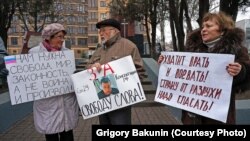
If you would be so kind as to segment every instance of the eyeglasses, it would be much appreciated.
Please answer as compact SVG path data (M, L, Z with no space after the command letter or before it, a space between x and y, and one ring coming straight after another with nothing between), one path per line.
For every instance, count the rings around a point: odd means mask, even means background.
M114 30L114 28L100 28L99 33L104 32L108 30Z

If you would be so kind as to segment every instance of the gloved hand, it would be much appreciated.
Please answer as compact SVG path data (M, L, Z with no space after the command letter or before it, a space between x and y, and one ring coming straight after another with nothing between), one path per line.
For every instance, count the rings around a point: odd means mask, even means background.
M4 68L3 67L0 71L0 77L2 78L6 78L7 77L9 73L8 69Z

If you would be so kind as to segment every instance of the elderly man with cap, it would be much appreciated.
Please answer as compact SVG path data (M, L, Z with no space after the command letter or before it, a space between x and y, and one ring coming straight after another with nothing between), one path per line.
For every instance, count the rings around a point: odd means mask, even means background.
M74 93L69 93L71 94L66 94L52 97L35 101L34 100L33 108L34 122L36 130L40 133L45 134L46 141L74 141L73 134L73 129L77 126L79 114L79 110L76 97ZM42 32L42 36L43 40L39 45L29 50L29 53L49 52L58 51L68 50L63 43L65 38L66 32L62 24L57 23L53 23L46 26Z
M121 29L121 23L114 19L107 19L97 23L96 26L99 30L99 34L101 38L101 47L97 48L90 59L87 66L89 68L96 67L99 72L101 69L101 65L120 58L131 55L132 58L140 78L141 79L143 78L145 70L144 70L143 66L143 62L140 56L138 49L135 44L127 39L121 37L120 31ZM123 125L125 124L130 125L131 123L131 106L130 106L123 108L103 114L99 116L99 121L101 125Z

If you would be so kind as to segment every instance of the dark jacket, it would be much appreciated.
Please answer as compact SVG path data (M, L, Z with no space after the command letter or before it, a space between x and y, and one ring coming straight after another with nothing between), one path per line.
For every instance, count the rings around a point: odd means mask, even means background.
M99 99L101 99L111 95L112 94L118 94L119 92L120 91L116 88L112 88L111 94L107 95L105 95L103 90L102 89L99 93L98 91L98 95Z
M208 48L203 42L201 37L201 33L199 29L189 34L186 45L186 51L191 52L211 53L226 54L234 54L235 56L235 62L241 63L242 67L241 72L236 76L234 76L233 81L232 92L230 102L229 110L226 124L235 124L236 120L235 107L235 95L238 89L242 89L246 83L249 79L246 78L248 78L247 73L250 73L249 70L250 62L248 54L248 51L242 44L244 37L245 36L244 31L238 28L234 28L234 29L228 31L224 33L220 40L212 49L208 49ZM184 124L196 124L194 123L201 124L223 124L223 123L212 119L197 115L196 114L193 118L188 112L184 111L182 113L182 120Z
M1 82L1 78L5 81L7 77L8 73L8 69L7 71L4 61L4 57L8 55L8 54L4 45L4 43L1 37L0 38L0 80Z
M105 47L99 47L94 53L90 59L87 65L87 68L90 68L91 65L95 63L105 64L109 62L114 60L119 59L126 56L131 55L132 58L139 76L140 78L141 79L145 77L145 70L143 66L143 61L139 53L139 51L135 44L129 40L121 37L119 32L118 34L113 37L109 40L107 42L105 45Z

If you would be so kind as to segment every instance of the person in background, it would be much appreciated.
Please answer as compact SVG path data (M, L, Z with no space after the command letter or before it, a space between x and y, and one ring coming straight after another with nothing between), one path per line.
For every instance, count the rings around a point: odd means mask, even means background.
M247 49L242 45L244 38L244 31L240 29L235 27L235 24L231 17L222 12L216 13L208 13L203 17L201 29L198 29L189 34L186 44L186 51L189 52L208 53L227 54L231 54L235 55L235 62L229 63L226 69L229 74L233 77L233 81L232 90L229 108L226 124L236 124L236 119L235 96L236 92L237 94L237 89L241 87L245 82L249 80L247 76L250 72L249 71L250 61ZM225 124L222 122L205 117L183 110L182 113L182 120L183 124ZM158 63L161 63L164 58L161 55L158 60ZM225 69L224 67L220 69Z
M96 26L99 30L99 34L101 38L101 47L97 48L95 52L94 52L87 65L87 68L91 68L96 67L99 72L101 69L101 65L120 58L131 55L132 58L140 78L141 80L144 76L145 71L143 67L143 62L138 50L138 49L134 43L127 39L121 37L121 32L120 34L121 27L121 23L114 19L107 19L97 23ZM99 123L102 125L125 125L123 124L130 125L131 123L131 106L128 106L123 108L106 113L99 116Z
M8 56L8 54L5 47L4 43L1 37L0 38L0 90L1 88L0 92L2 92L2 90L7 90L8 86L7 88L7 77L9 73L9 72L6 68L4 58L6 56Z
M74 93L69 93L71 94L66 94L52 97L44 99L34 101L33 108L34 122L36 130L40 133L45 135L46 141L74 141L73 133L73 129L77 126L79 115L79 109L76 97ZM68 50L63 44L65 37L66 33L65 29L62 24L57 23L53 23L48 25L43 29L42 34L43 41L37 46L29 50L29 53L50 52Z
M2 80L6 80L7 76L9 72L6 68L5 66L4 59L5 56L8 56L8 54L4 45L4 43L1 37L0 38L0 77Z

